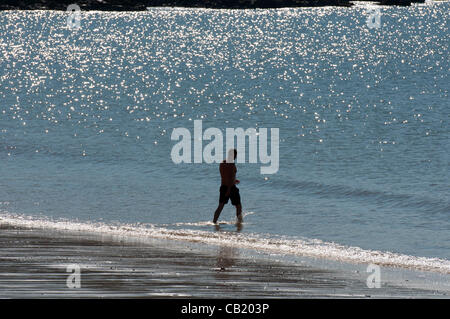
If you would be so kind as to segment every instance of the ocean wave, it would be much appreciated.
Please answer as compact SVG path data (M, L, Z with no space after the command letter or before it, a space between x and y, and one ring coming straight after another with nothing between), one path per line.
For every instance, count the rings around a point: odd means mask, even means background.
M294 191L300 191L307 194L326 198L343 198L366 203L371 202L378 205L399 208L406 208L420 210L430 213L446 213L450 211L450 203L444 199L438 199L423 195L419 196L414 194L387 192L389 191L372 190L361 188L357 188L346 185L335 185L312 181L277 181L272 183L270 187L275 187L284 190L290 194Z
M61 220L52 220L12 214L3 212L0 216L0 226L12 226L32 229L36 228L60 231L77 232L124 237L137 238L142 240L153 239L173 240L213 245L230 246L278 254L291 255L325 259L350 263L365 264L372 263L380 266L404 268L412 270L436 272L450 275L450 261L445 259L420 257L373 250L367 250L357 247L347 246L315 239L276 238L258 234L231 232L220 232L186 229L171 229L151 224L140 225L130 224L122 224L114 225L95 222L84 222Z

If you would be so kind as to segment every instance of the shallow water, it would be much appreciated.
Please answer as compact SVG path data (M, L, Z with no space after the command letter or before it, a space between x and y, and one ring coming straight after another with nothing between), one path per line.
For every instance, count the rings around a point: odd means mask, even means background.
M320 241L332 245L353 246L363 251L372 250L450 260L449 132L448 65L448 3L407 7L381 7L381 28L367 28L367 7L261 10L153 9L146 12L84 12L79 30L69 30L66 25L67 13L48 11L5 11L0 13L0 207L3 216L34 216L37 220L62 219L90 224L100 222L111 225L142 224L195 236L198 232L214 238L216 230L210 221L217 205L220 179L217 164L174 164L170 155L175 142L171 140L172 130L179 126L193 131L193 120L202 120L203 128L280 128L279 171L272 175L260 175L260 164L237 164L245 221L240 233L249 243L256 237L264 242L281 239L292 243ZM235 232L233 208L229 204L221 215L222 230Z

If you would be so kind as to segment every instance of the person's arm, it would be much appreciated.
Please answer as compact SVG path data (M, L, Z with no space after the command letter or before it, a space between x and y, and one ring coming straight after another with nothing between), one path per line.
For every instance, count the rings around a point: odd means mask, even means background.
M233 185L239 184L241 182L237 179L236 178L237 169L235 165L234 164L233 171Z
M237 179L236 178L236 174L237 170L235 164L234 164L229 168L228 172L230 177L230 182L228 185L228 189L227 196L228 196L231 190L232 186L233 186L240 183L241 182Z
M219 165L219 169L221 177L221 185L227 186L227 191L226 196L230 195L229 194L229 187L227 181L227 171L224 164L226 162L224 161Z
M236 184L235 175L235 167L225 164L221 164L220 169L221 174L222 178L222 184L228 187L227 188L226 196L229 196L231 191L231 187Z

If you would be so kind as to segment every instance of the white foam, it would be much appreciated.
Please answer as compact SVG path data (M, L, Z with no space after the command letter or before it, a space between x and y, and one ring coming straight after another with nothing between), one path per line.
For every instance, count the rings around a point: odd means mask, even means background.
M23 228L41 228L62 231L84 232L116 236L123 236L144 239L163 239L184 241L217 245L225 245L248 249L258 250L281 254L303 256L317 258L323 258L338 261L362 264L371 263L388 267L399 267L414 270L427 271L450 274L450 261L445 259L410 256L396 253L371 250L325 242L318 240L273 238L255 234L247 234L232 232L218 232L184 229L174 230L149 224L136 226L127 224L119 225L112 225L101 223L87 223L81 222L40 219L6 213L1 213L0 218L0 223Z
M212 226L217 225L210 221L201 221L199 222L181 222L170 224L166 224L160 226ZM220 225L232 225L236 224L236 220L232 220L223 220L218 222L217 224ZM246 220L246 217L254 214L254 212L242 212L244 221Z

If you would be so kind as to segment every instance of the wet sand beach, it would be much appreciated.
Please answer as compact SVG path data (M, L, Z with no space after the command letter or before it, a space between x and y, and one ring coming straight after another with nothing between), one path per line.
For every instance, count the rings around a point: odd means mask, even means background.
M0 298L7 298L224 298L373 298L396 297L418 298L447 297L446 293L430 289L413 289L402 286L383 285L380 289L369 289L364 279L350 276L344 272L302 264L282 262L273 257L252 255L238 248L226 246L221 247L211 246L202 248L189 243L180 243L172 241L150 240L145 243L131 239L119 238L83 233L69 233L43 229L28 229L2 224L0 231ZM80 267L80 288L69 288L67 282L74 284L73 269L67 267L74 264Z

